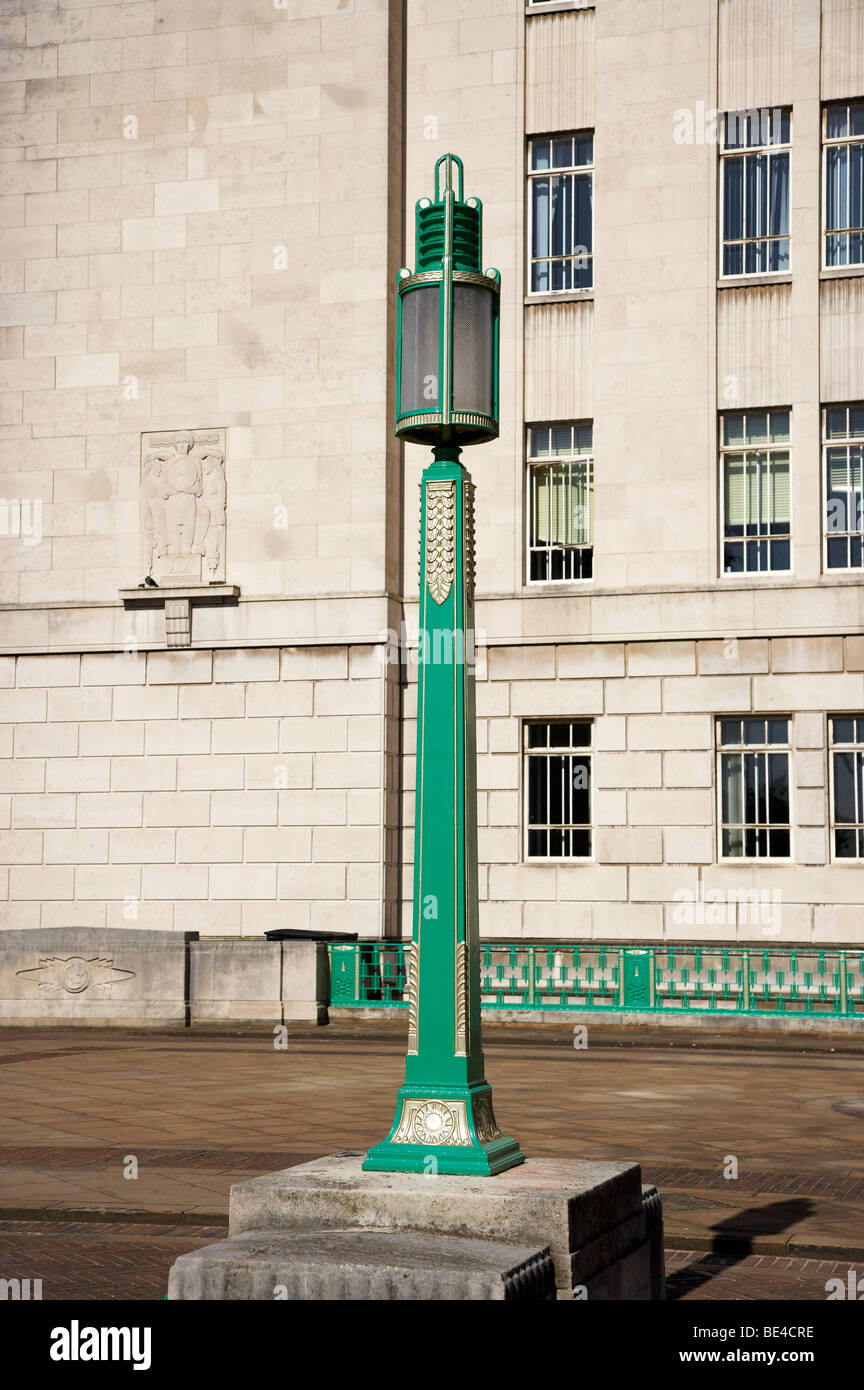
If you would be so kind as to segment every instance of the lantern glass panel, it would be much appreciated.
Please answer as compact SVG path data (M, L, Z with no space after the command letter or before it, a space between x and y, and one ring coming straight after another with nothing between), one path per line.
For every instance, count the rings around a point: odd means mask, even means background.
M440 294L438 285L434 284L405 292L401 298L402 329L401 348L400 411L402 415L440 411L439 352L440 320Z
M476 412L489 416L493 414L494 318L497 305L494 292L481 286L457 283L453 284L453 410L460 412Z

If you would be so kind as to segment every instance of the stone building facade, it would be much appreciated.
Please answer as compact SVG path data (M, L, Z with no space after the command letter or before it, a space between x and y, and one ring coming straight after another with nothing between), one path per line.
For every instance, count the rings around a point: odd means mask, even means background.
M413 256L413 202L431 191L434 159L451 149L465 160L467 192L483 199L486 263L501 270L501 438L464 456L477 486L478 708L481 928L487 940L759 940L860 945L864 939L864 612L861 597L861 403L864 399L864 240L859 217L864 128L864 0L179 0L7 0L2 13L2 396L0 555L0 894L7 927L124 926L251 936L285 925L395 937L410 924L419 449L394 440L394 281Z

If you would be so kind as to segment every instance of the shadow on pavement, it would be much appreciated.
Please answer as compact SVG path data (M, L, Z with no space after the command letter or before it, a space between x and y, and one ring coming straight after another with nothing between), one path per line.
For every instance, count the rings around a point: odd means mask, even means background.
M791 1228L813 1213L816 1205L810 1198L794 1198L740 1211L709 1228L714 1232L710 1253L699 1253L691 1264L669 1275L666 1282L666 1300L673 1301L693 1292L752 1254L759 1253L754 1247L755 1238L778 1234Z

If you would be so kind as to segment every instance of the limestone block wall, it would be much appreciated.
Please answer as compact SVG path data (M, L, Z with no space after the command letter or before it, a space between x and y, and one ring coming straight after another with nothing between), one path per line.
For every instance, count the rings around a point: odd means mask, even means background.
M177 429L227 432L227 579L242 588L242 603L263 596L344 595L398 588L398 549L399 451L392 434L393 289L401 252L401 46L402 5L390 0L335 5L331 0L136 0L55 7L40 0L9 0L0 19L0 147L4 158L0 202L0 497L38 502L42 511L39 544L24 546L0 527L0 603L84 605L89 611L63 609L50 629L31 613L29 633L14 632L18 651L35 643L85 646L118 640L101 606L116 603L118 589L140 583L138 498L142 434Z
M0 924L10 927L130 927L199 932L203 936L256 936L280 926L381 935L393 872L384 842L385 784L395 779L384 753L386 671L374 647L294 647L244 650L67 655L0 659L0 720L2 724L0 871Z
M827 715L864 709L864 641L859 637L832 637L489 646L478 662L478 790L481 932L486 939L751 941L861 944L864 891L860 865L830 859ZM719 860L715 723L718 715L787 715L791 720L792 856L787 864ZM580 863L526 858L522 726L526 720L591 719L593 855ZM723 905L716 919L682 921L679 905L687 892L695 903L722 893ZM404 894L406 929L410 907L413 806L406 796ZM406 758L406 788L413 786L414 758ZM416 708L416 685L411 684L405 703ZM754 892L766 910L753 911ZM406 725L406 748L414 726Z

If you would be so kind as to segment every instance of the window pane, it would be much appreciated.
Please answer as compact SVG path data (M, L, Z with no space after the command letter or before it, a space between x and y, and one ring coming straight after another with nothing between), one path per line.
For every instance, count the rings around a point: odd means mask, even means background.
M790 844L791 838L789 829L772 829L768 835L768 856L775 858L788 858L790 854Z
M571 834L571 853L572 857L590 857L591 851L591 837L590 830L574 830Z
M786 744L788 741L788 721L784 719L769 719L767 722L767 742L770 744Z
M791 112L787 109L775 110L772 134L772 143L777 144L789 144L791 137Z
M855 741L855 729L856 721L852 719L842 718L834 718L832 721L832 738L834 743L851 743Z
M742 113L732 112L724 114L724 144L726 149L736 149L741 148L746 144L747 130L746 120L742 118Z
M545 824L547 820L547 759L543 757L530 757L528 761L528 816L529 824Z
M725 532L726 536L743 534L746 515L745 480L745 467L743 455L726 456L724 468L725 475L724 488Z
M833 756L834 764L834 819L836 824L857 823L856 807L856 780L855 775L857 755L853 752L843 753L835 752Z
M551 212L549 249L552 255L561 255L572 250L572 179L568 176L556 176L551 179Z
M550 432L548 428L542 427L531 427L529 431L529 455L532 457L542 457L549 454L550 438Z
M549 290L550 286L549 266L548 262L537 262L532 266L531 279L531 288L532 292L544 292Z
M591 422L574 425L573 432L574 448L576 452L590 452L593 447L593 424ZM864 433L864 410L862 410L862 433Z
M593 249L592 206L592 193L593 175L577 175L573 181L575 185L575 245L584 248L589 252Z
M552 141L552 167L557 168L570 168L573 161L573 137L557 138Z
M552 426L548 432L550 449L553 454L570 454L572 447L572 427L568 425Z
M745 434L745 418L743 413L734 412L725 414L722 418L723 432L723 442L727 445L733 445L744 442Z
M744 158L736 157L724 160L724 240L740 239L743 233L743 186Z
M785 153L772 155L770 162L770 215L769 230L772 235L788 235L789 228L789 156Z
M723 276L731 276L743 274L744 263L742 245L729 244L724 246L723 261Z
M767 157L763 155L746 155L745 184L745 236L750 237L764 236L768 225L767 211L768 195L768 164Z
M764 756L752 753L745 753L742 758L743 766L743 789L744 809L743 820L750 825L765 820L764 810L765 796L765 779Z
M531 143L532 160L531 164L531 168L544 170L550 168L550 142L547 140L536 140Z
M743 820L743 798L741 764L741 754L721 754L721 812L723 824L740 824Z
M723 830L722 837L722 853L723 857L741 857L743 854L743 832L739 829Z
M790 435L790 414L789 410L783 411L771 410L770 415L770 437L772 442L788 442Z
M789 823L789 788L788 757L787 753L772 753L767 755L768 799L768 814L767 819L771 822L785 824Z
M533 179L532 186L532 254L535 258L549 255L550 191L550 181L546 179Z
M847 107L843 106L830 106L826 112L826 138L837 138L846 135L848 131L847 118Z
M528 839L528 853L529 857L548 857L548 832L544 830L529 830Z
M846 438L847 420L847 411L845 407L839 408L826 409L826 434L828 438Z
M571 762L572 772L571 780L572 788L572 823L586 825L590 823L590 760L577 758L573 758Z
M848 194L849 221L848 225L853 228L864 228L864 142L849 147Z
M790 496L788 455L780 455L772 454L770 501L770 521L788 531L790 524Z
M721 744L726 745L737 745L741 743L741 720L721 720L720 727L720 736Z
M826 230L844 229L847 225L847 184L848 152L846 146L837 146L826 149Z

